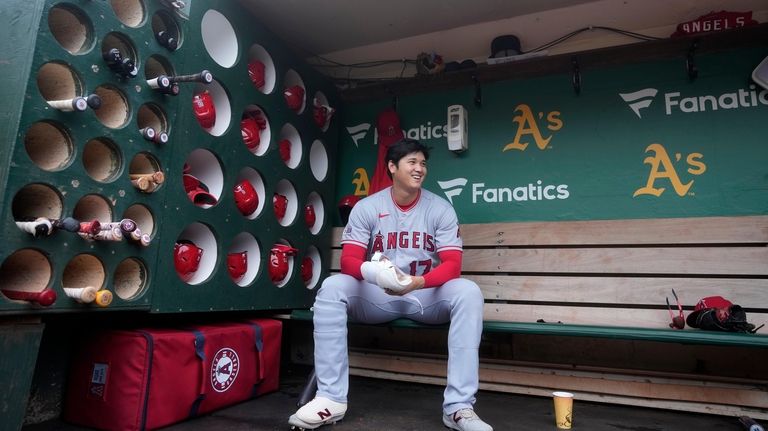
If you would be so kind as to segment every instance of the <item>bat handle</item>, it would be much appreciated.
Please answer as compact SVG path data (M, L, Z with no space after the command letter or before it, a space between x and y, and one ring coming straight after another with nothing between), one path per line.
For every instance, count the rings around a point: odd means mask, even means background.
M42 306L50 306L55 302L57 295L52 289L47 288L38 292L19 291L17 290L5 289L1 291L8 299L26 301L36 303Z
M195 74L181 75L174 76L169 79L174 82L198 82L206 84L212 83L213 79L212 73L208 70L203 70L200 72Z
M110 305L113 299L112 293L108 290L104 289L99 291L96 293L95 302L98 306L102 307L106 307Z
M81 288L63 288L65 294L69 297L79 302L84 303L89 303L93 302L96 298L97 293L97 289L92 286L89 286Z

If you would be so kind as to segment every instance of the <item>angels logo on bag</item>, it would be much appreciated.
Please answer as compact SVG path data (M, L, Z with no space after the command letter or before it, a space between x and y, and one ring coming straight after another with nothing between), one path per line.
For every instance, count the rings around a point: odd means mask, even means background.
M233 349L225 347L219 350L213 358L211 368L211 384L214 390L218 392L224 392L229 389L234 382L239 372L239 358L237 354Z

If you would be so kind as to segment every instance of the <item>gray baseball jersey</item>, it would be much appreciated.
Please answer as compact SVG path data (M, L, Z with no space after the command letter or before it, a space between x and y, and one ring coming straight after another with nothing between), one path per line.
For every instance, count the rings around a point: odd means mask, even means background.
M354 244L366 248L368 261L372 254L378 251L382 253L404 272L413 275L424 275L439 263L437 252L449 250L462 251L462 240L460 236L458 220L454 209L446 200L422 188L417 202L407 211L401 210L394 201L391 195L391 186L357 202L352 211L343 233L341 244Z

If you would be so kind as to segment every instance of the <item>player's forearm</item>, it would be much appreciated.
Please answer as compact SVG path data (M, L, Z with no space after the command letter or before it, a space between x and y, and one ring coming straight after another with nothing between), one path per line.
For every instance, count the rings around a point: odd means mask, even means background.
M363 279L360 267L364 261L365 255L365 249L354 245L346 244L342 248L342 254L340 260L340 265L341 273L349 275L359 280Z
M438 254L441 262L436 268L424 275L424 287L435 287L440 286L453 279L460 277L461 273L462 257L462 253L458 251L445 251Z

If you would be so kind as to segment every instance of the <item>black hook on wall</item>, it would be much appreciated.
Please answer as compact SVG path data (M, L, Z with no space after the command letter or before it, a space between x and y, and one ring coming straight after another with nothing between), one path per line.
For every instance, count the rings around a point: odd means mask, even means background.
M694 58L695 52L698 47L698 40L694 40L689 48L686 61L686 68L688 77L691 82L695 80L698 76L698 68L695 63Z
M573 57L571 63L572 61L572 84L576 95L580 94L582 82L580 70L578 62L576 57Z
M480 82L476 75L472 75L472 79L474 83L474 88L475 92L474 97L474 104L477 108L481 108L482 106L482 91Z

